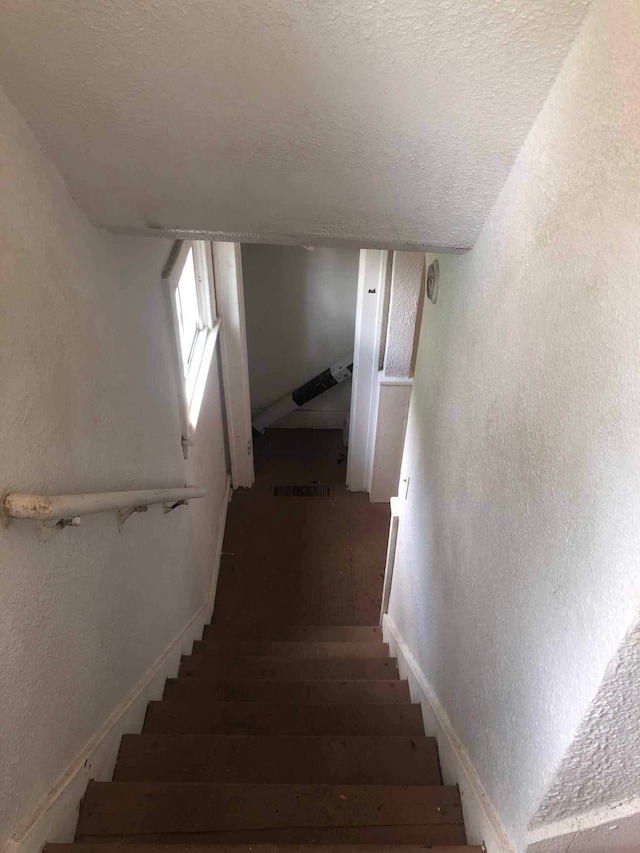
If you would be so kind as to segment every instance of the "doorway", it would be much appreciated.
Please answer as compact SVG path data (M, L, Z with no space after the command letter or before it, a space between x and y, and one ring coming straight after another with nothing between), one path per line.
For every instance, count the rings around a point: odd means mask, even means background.
M351 382L360 254L357 249L244 244L242 248L242 259L251 405L256 449L265 443L259 439L262 432L299 431L312 434L297 439L289 435L293 455L297 446L310 446L316 441L318 454L327 453L341 461L343 485L345 481L351 398ZM333 435L331 443L324 440L320 434L329 432ZM279 445L287 439L279 437Z

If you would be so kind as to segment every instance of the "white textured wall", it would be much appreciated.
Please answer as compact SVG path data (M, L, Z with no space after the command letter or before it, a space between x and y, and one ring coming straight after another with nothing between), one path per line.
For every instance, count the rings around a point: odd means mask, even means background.
M425 253L394 252L393 261L390 298L387 324L384 359L384 376L408 378L413 375L413 357L421 311L421 295L424 288L425 260Z
M640 289L640 5L634 0L612 0L595 4L472 252L462 257L440 257L441 275L437 306L426 302L402 474L411 477L408 498L402 506L390 613L464 744L490 799L519 851L524 848L525 830L588 710L640 603L640 389ZM572 770L586 782L592 772L588 754ZM627 760L637 768L640 758L637 742ZM615 795L604 779L600 797Z
M199 483L209 489L208 497L164 517L159 506L130 519L119 534L113 513L84 518L80 528L61 531L42 542L32 522L12 522L0 535L0 837L5 839L52 787L60 775L205 601L214 554L216 529L226 480L217 375L214 362L202 410L192 460L183 462L167 313L159 277L171 245L165 241L113 237L90 226L17 114L0 89L0 159L2 174L0 201L0 363L2 390L0 413L0 490L52 493L137 489Z
M245 306L248 344L251 402L253 411L262 410L327 368L343 356L353 352L359 253L356 249L316 249L312 251L300 247L248 245L242 247ZM340 418L349 412L351 383L346 381L302 407L306 412L334 412Z

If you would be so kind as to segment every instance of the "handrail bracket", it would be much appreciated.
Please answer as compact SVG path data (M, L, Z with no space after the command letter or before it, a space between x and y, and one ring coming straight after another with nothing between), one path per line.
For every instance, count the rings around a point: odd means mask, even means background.
M81 518L77 516L66 518L62 518L58 520L41 521L42 526L49 529L63 529L70 526L76 527L81 525Z
M145 506L133 506L126 509L120 510L116 512L118 523L119 529L123 525L132 514L137 513L147 512L149 506L143 505Z
M164 513L167 514L171 512L175 509L181 506L189 506L189 500L180 500L173 503L164 503L163 506Z

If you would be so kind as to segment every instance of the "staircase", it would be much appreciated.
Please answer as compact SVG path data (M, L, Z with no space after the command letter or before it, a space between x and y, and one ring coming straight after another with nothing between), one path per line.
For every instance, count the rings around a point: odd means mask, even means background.
M124 735L112 782L90 782L81 805L75 844L47 844L46 853L120 853L124 843L132 853L159 853L157 845L170 844L169 853L274 853L327 853L337 844L341 853L361 853L372 844L376 853L398 850L415 853L426 846L449 853L481 850L466 846L458 789L442 784L435 739L424 736L420 705L411 704L407 682L399 679L396 661L390 658L378 627L293 627L238 629L209 625L191 655L183 658L178 678L168 680L163 700L150 703L142 734Z

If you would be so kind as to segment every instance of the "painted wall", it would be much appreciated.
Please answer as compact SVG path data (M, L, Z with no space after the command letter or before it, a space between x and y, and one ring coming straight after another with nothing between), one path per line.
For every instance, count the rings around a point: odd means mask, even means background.
M43 541L32 522L14 522L0 532L0 768L0 839L6 839L45 799L91 740L190 621L208 598L216 547L216 521L222 512L226 478L217 370L213 362L191 460L183 462L169 323L160 276L171 245L161 240L115 237L90 226L19 116L0 89L0 359L2 398L0 409L0 489L40 493L109 491L200 484L208 488L208 498L164 516L160 506L130 518L119 533L113 513L86 517L79 528L60 531Z
M411 378L414 370L414 356L423 306L425 272L425 257L424 253L394 252L384 355L384 375L388 378Z
M248 245L242 247L243 269L252 410L260 411L312 378L343 356L353 351L359 255L356 249L322 249L308 250L301 247ZM281 421L280 425L342 427L350 405L351 383L347 381L333 388Z
M426 302L402 470L410 479L408 497L402 503L390 615L471 760L492 805L518 850L524 849L527 826L561 764L640 605L640 440L640 289L640 52L640 7L635 0L603 1L593 7L472 252L460 257L440 256L441 279L437 306ZM572 769L574 786L591 775L589 751ZM604 777L599 799L618 796ZM640 757L637 741L627 761L637 769Z

